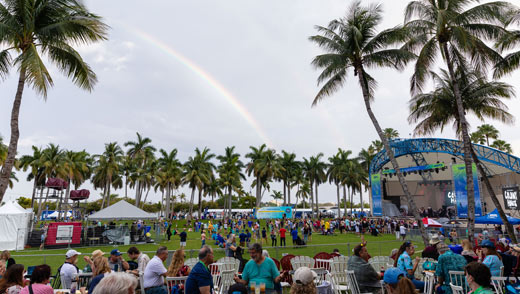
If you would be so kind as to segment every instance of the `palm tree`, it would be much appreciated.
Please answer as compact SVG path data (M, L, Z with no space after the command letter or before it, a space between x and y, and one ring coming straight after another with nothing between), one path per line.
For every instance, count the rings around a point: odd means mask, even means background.
M133 160L136 167L134 177L136 180L135 184L136 188L135 202L135 206L139 206L142 198L142 194L145 188L145 184L139 180L145 177L145 168L148 162L154 160L154 153L157 149L151 145L152 140L147 137L142 137L137 131L137 141L129 141L124 144L125 147L130 147L127 151L127 155Z
M283 204L291 203L291 188L293 185L293 181L295 170L299 167L299 163L296 159L296 154L287 152L285 150L281 150L282 155L280 158L280 164L283 168L281 173L281 177L283 182Z
M267 149L266 145L262 144L259 148L250 145L251 152L245 155L251 160L246 166L246 171L249 175L253 174L256 178L252 185L256 188L256 212L260 206L262 198L262 187L265 187L268 191L269 183L274 177L279 175L283 170L275 151L271 149Z
M33 151L32 155L25 155L20 158L20 166L25 173L30 167L30 171L27 177L27 181L33 181L33 188L31 200L31 208L34 208L34 199L36 194L36 190L38 186L43 186L45 183L45 179L43 175L43 169L40 160L42 156L42 149L36 146L32 146L32 151Z
M505 152L508 153L512 153L513 151L510 144L503 140L495 140L491 146L492 147Z
M496 139L497 139L499 135L499 131L493 126L489 124L484 124L482 125L477 127L478 131L484 135L486 139L487 146L490 146L489 139L489 138ZM512 90L512 86L507 88L511 88ZM510 97L511 96L507 97L510 98Z
M41 57L43 55L76 84L80 88L91 91L96 82L96 75L73 47L74 45L89 44L106 39L107 27L101 20L101 18L92 13L80 2L76 0L48 1L19 0L4 0L0 5L0 38L6 49L0 51L0 76L6 77L12 67L16 67L19 74L17 89L11 113L11 136L9 144L7 157L0 173L0 203L3 198L15 160L19 136L19 115L23 91L26 85L32 86L35 91L46 99L48 89L53 86L53 80Z
M427 80L430 70L436 63L439 53L448 69L448 75L452 85L456 103L463 146L467 183L468 221L468 235L471 242L474 232L474 215L475 211L474 190L472 171L472 147L468 132L468 126L464 111L463 97L457 76L457 69L461 72L485 71L490 63L495 64L502 60L500 54L488 46L485 41L495 41L507 32L498 24L504 14L512 8L509 3L500 1L485 3L474 6L474 0L444 0L440 1L416 0L409 3L405 12L405 27L409 33L410 40L404 47L418 53L414 74L411 79L411 91L413 95L421 92ZM468 70L468 66L475 70ZM471 64L466 63L469 59Z
M327 178L328 176L329 183L333 183L336 185L337 191L338 216L341 217L340 198L340 188L342 179L345 171L345 167L342 160L339 151L338 153L328 158L329 162L327 173Z
M189 213L189 219L192 220L193 207L195 191L197 188L199 191L199 210L198 216L201 217L202 207L202 194L204 186L210 183L214 178L213 171L216 167L210 161L215 155L211 153L208 148L204 148L201 152L199 148L195 148L195 156L190 156L183 166L183 183L187 184L192 189Z
M399 132L396 130L392 128L385 128L383 131L386 137L390 140L399 137Z
M311 187L308 180L305 179L301 184L296 194L297 199L302 199L303 203L303 207L305 210L305 204L306 206L305 200L311 197L312 188Z
M368 177L368 175L370 171L370 166L371 162L375 156L376 151L375 153L374 147L370 146L366 149L362 149L359 153L357 159L358 159L360 164L363 169L363 171ZM363 198L361 192L360 199L360 203L362 208L364 208ZM365 191L367 191L369 187L368 182L365 186Z
M383 143L379 140L376 140L372 141L370 148L371 146L375 151L377 153L384 149L384 147Z
M78 152L67 150L64 154L64 170L66 174L66 179L68 183L67 188L65 194L65 204L69 206L70 188L71 182L77 188L90 177L89 154L85 150ZM59 212L58 219L61 219L61 198L57 208ZM67 210L73 208L70 206L65 208Z
M494 71L494 78L500 78L520 68L520 50L509 53L504 58L504 59L495 64ZM498 41L496 45L501 51L516 49L520 43L520 30L514 30L503 36ZM513 9L504 14L503 22L505 27L516 24L520 24L520 9Z
M324 69L318 79L318 83L325 83L314 99L313 106L326 97L337 91L340 87L345 82L348 70L352 70L358 78L366 108L369 116L374 126L396 172L410 207L419 225L425 245L428 240L422 224L421 219L413 199L386 137L371 108L371 102L374 98L376 83L375 79L366 72L366 68L389 67L402 70L406 63L414 59L415 55L406 50L393 48L391 46L400 42L406 37L406 33L399 27L390 29L377 33L376 27L382 20L382 11L380 5L372 5L368 7L362 7L359 1L355 1L344 18L331 21L327 27L317 26L317 30L322 34L310 37L310 40L316 43L327 51L326 53L315 57L312 63L315 67Z
M111 187L113 187L116 182L116 187L122 184L121 175L121 161L125 154L117 142L106 143L103 154L94 156L95 160L95 165L93 169L93 181L94 187L103 189L103 200L100 208L108 207L110 204Z
M443 71L440 76L432 72L436 88L433 92L422 94L418 94L410 100L410 106L411 113L408 120L412 123L422 120L414 131L422 134L434 133L437 129L443 129L445 125L452 123L459 136L461 131L459 119L459 113L455 101L455 94L453 84L446 71ZM495 82L488 82L485 76L479 73L466 74L459 68L457 72L459 89L462 93L464 112L473 114L482 121L486 119L497 119L505 123L511 123L513 120L513 116L507 112L507 107L500 99L510 99L514 94L513 88L505 83ZM513 229L509 222L481 164L473 149L470 149L471 156L476 165L493 202L497 209L502 219L511 238L515 238ZM477 135L473 135L473 139L484 140L484 136L477 130Z
M8 151L8 147L4 144L3 143L3 138L0 134L0 165L1 167L4 163L7 157Z
M240 155L234 152L235 146L230 147L226 147L224 155L217 156L217 158L220 162L218 169L219 176L221 185L227 189L227 197L224 202L224 209L228 209L226 215L231 216L232 202L232 191L239 192L242 188L242 181L245 180L245 176L242 172L244 165L240 159Z
M40 163L43 169L42 171L44 179L53 178L59 178L64 179L66 176L66 172L64 168L64 151L57 145L51 143L42 151L42 155L40 159ZM40 195L38 209L38 214L37 219L40 219L43 204L47 202L49 196L50 188L47 188L46 195L44 199L41 198L44 196Z
M470 139L473 143L480 144L482 144L481 145L486 143L486 139L484 135L481 132L477 131L470 134Z
M274 190L273 191L271 195L272 199L276 201L276 205L278 205L278 200L280 200L284 199L284 197L282 193L282 192Z
M172 149L169 153L163 149L160 149L160 153L161 157L157 160L160 173L163 178L162 179L165 186L163 190L166 190L166 194L165 217L169 220L171 213L171 199L172 191L180 185L181 181L181 173L182 175L181 164L177 157L177 149Z

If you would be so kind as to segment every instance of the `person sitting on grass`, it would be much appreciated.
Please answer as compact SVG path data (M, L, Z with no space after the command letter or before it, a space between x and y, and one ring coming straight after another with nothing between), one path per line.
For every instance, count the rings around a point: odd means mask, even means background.
M435 276L437 277L436 293L441 294L452 294L451 288L449 285L451 281L449 271L462 271L466 264L466 259L461 255L453 253L445 243L442 242L438 244L437 248L440 255L438 261L436 268Z
M51 268L48 265L44 264L43 265L39 265L35 267L31 275L30 281L29 285L25 286L20 292L20 294L54 294L53 288L49 285L51 272Z
M108 263L108 259L103 256L101 256L94 259L94 271L92 274L93 277L91 283L90 281L89 289L89 293L93 293L93 291L99 282L104 278L105 274L107 274L111 272L111 270Z
M379 294L381 290L380 281L381 277L372 266L372 265L367 262L368 258L368 253L366 245L360 244L354 248L354 255L348 259L348 269L355 272L354 273L357 281L361 292L370 292L375 294Z
M488 267L480 263L476 262L469 262L464 269L466 281L468 285L471 290L472 291L468 293L481 294L490 294L495 293L491 284L491 273Z
M15 264L8 268L4 276L0 280L0 294L19 294L24 285L24 266L21 264Z

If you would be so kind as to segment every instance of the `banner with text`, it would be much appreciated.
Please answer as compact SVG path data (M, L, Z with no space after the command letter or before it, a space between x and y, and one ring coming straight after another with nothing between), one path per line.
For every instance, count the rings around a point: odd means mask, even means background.
M258 212L257 213L257 218L260 219L281 219L285 217L286 218L292 218L292 207L288 206L282 206L280 207L265 207L259 208Z
M373 216L382 216L382 200L381 175L379 174L372 174L371 177L371 190L372 194L373 212Z
M452 166L454 187L457 206L457 213L459 217L468 217L467 183L465 164L456 164ZM482 210L481 205L479 185L477 169L475 164L472 164L472 168L474 187L475 212L475 216L482 216Z
M519 188L517 187L504 187L503 190L502 188L503 192L504 201L506 209L511 210L520 210L519 192Z

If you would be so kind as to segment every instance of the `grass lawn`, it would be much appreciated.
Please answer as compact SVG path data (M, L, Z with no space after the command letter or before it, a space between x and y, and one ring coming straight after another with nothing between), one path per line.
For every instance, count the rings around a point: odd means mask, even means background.
M344 255L352 255L352 250L356 245L360 243L360 237L353 233L341 234L337 231L336 234L326 236L313 233L312 238L305 247L293 248L290 238L290 234L287 234L287 247L270 247L271 241L268 234L268 244L264 244L264 248L268 250L271 256L279 260L286 253L296 255L304 255L312 257L319 252L331 252L336 248ZM41 251L37 249L25 249L27 250L13 252L11 253L16 262L26 266L42 264L45 263L51 266L53 274L64 261L64 256L67 249L45 249ZM163 240L155 243L134 245L126 246L122 245L114 246L100 246L73 248L85 255L88 255L96 249L100 249L108 254L112 249L116 248L125 253L130 246L135 246L152 257L158 246L166 246L171 250L175 250L179 248L179 236L173 236L171 241ZM369 235L365 235L368 251L372 256L389 255L392 249L400 246L402 242L395 239L395 235L386 235L375 237ZM200 233L194 232L188 232L188 237L186 249L186 258L197 257L198 250L201 246ZM215 252L215 260L224 256L224 250L218 248L214 245L214 241L207 241L208 245L212 246ZM83 258L80 258L78 264L79 269L83 269L85 265ZM418 247L416 251L422 251L424 245L420 242L415 242ZM184 221L178 221L178 228L184 226ZM244 258L249 260L249 256L246 251Z

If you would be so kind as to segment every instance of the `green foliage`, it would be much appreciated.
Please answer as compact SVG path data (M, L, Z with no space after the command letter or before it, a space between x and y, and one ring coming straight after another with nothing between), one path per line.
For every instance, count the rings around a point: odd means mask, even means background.
M31 204L31 199L29 198L23 197L19 197L17 200L18 204L24 208L30 208Z

